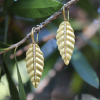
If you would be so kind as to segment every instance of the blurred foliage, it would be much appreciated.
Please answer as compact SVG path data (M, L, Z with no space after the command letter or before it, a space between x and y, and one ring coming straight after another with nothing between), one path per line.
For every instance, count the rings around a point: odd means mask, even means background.
M45 66L44 64L44 70L42 75L42 79L44 77L53 66L57 60L58 57L60 57L59 51L57 49L55 50L51 53L49 55L45 60L44 62ZM51 61L51 62L50 63L50 61Z
M4 60L3 64L4 66L4 70L6 74L7 80L8 80L9 88L11 96L14 100L20 100L18 93L18 91L13 81L7 66L5 60L5 54L4 56Z
M82 76L82 80L83 79L88 83L97 88L99 88L99 80L96 74L85 58L81 53L80 51L76 49L76 48L75 46L72 58L71 62L72 61L73 66L77 72L80 76L81 78Z
M97 17L98 14L94 6L90 4L92 3L89 2L89 0L85 0L85 3L84 0L78 0L80 1L76 4L80 7L93 17Z
M5 44L7 39L5 38L7 38L7 34L9 22L9 16L6 16L5 19L5 30L4 34L5 34L4 42Z
M81 77L75 72L74 71L72 78L72 86L71 87L72 91L75 91L73 92L78 93L79 92L81 87L82 87L83 83L83 81Z
M98 99L90 99L93 100L100 100Z
M54 20L39 32L39 46L40 46L45 58L43 74L38 88L36 89L35 90L31 82L27 73L25 59L26 54L25 54L28 48L28 45L31 41L31 39L25 42L25 43L18 47L18 50L14 54L14 50L9 50L11 51L7 52L4 61L2 55L0 55L0 100L26 100L26 96L28 100L29 100L28 97L33 97L33 99L31 100L51 100L49 99L53 97L51 96L57 94L57 97L61 97L63 98L58 100L71 100L77 93L79 97L81 95L80 94L84 93L94 95L94 96L99 99L90 99L93 100L99 100L100 98L100 89L97 90L96 88L99 88L100 68L100 33L100 29L97 30L96 33L89 33L85 36L87 37L92 35L92 38L91 38L87 40L82 40L85 44L86 45L79 49L75 47L70 64L67 67L62 60L58 50L55 38L55 35L60 23L63 21L63 15L61 15L56 19ZM69 1L67 0L13 0L1 0L0 3L0 52L3 51L8 50L11 45L16 43L20 41L30 32L31 28L37 25L42 22L48 17L53 14L57 11L62 7L64 2L65 3ZM79 0L79 2L78 2L69 9L70 13L70 23L72 26L74 30L76 38L76 44L78 40L77 36L83 35L88 26L91 26L91 23L95 23L95 25L100 25L99 14L100 1L98 0ZM15 55L15 59L11 58ZM92 27L95 28L96 26Z
M18 67L16 56L16 49L18 48L15 48L14 53L16 65L17 69L18 79L19 86L18 84L19 88L19 90L20 100L26 100L26 97L23 85L20 73Z
M10 45L0 42L0 47L2 48L6 48L10 46Z
M6 47L8 47L10 46L10 45L0 42L0 51L10 50Z

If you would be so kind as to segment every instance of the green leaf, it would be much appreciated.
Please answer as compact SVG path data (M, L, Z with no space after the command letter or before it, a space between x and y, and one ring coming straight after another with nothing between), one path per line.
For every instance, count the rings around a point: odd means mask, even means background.
M88 62L81 52L76 48L74 50L74 54L73 52L71 63L72 61L73 66L82 79L92 86L96 88L99 88L99 80L97 75Z
M10 94L13 99L14 100L20 100L19 96L18 91L13 81L7 66L5 60L5 54L4 57L3 63L4 67L4 71L5 71L8 82L9 86Z
M60 9L63 5L59 2L51 0L21 0L14 2L10 8L10 10L9 11L16 15L23 16L23 17L36 18L40 18L49 16L53 14Z
M6 44L2 42L0 42L0 48L6 48L10 46L9 44Z
M19 90L20 100L27 100L26 97L23 85L21 77L18 66L16 56L15 52L16 54L16 49L17 49L16 47L14 53L15 59L17 70L18 78L19 86Z

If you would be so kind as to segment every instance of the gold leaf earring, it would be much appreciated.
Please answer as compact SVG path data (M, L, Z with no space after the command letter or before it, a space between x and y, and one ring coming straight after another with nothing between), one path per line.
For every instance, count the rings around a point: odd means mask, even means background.
M31 81L33 84L36 89L38 85L38 84L40 81L41 75L42 77L44 63L44 59L43 54L38 45L35 43L33 31L34 31L34 27L31 32L32 43L29 47L28 51L26 53L26 63L27 71L31 80ZM36 40L38 43L38 32L37 35L37 40Z
M58 28L56 37L57 41L58 49L60 52L61 57L62 55L62 59L63 59L65 64L68 65L71 58L72 53L73 53L75 41L75 38L74 31L71 26L69 22L69 9L68 12L68 22L65 16L65 6L63 6L63 14L64 20L59 26L59 30Z

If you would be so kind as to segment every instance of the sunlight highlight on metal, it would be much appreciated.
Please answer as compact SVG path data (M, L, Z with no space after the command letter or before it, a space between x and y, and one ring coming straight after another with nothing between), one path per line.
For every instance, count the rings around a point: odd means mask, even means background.
M57 31L56 39L57 39L58 50L60 51L60 55L62 56L62 60L63 59L65 64L68 65L71 58L72 53L73 53L75 41L75 38L74 31L71 26L69 22L67 21L63 21L60 25L58 30Z
M34 35L33 31L34 27L31 32L32 43L29 47L28 51L26 53L26 63L27 71L31 80L31 81L36 89L38 85L38 84L40 81L40 79L42 75L43 71L44 61L43 54L39 47L35 42L34 39ZM38 38L38 35L37 36Z

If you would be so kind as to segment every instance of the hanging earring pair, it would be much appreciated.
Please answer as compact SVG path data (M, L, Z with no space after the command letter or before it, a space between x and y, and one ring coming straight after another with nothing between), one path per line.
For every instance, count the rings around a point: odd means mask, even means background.
M68 12L68 22L65 16L65 6L63 6L63 14L64 20L60 25L58 31L57 29L57 34L56 38L57 40L58 50L59 50L63 60L64 60L65 64L68 65L71 58L71 56L73 52L75 40L74 30L72 28L69 22L69 9ZM26 53L26 63L27 71L31 80L31 81L36 89L36 87L37 87L43 72L44 61L43 54L38 45L38 44L35 43L34 36L34 27L31 32L32 43L29 47L28 51ZM37 43L38 41L38 33L37 35Z
M31 82L32 82L34 87L37 88L38 84L40 81L40 79L42 75L43 71L44 61L43 54L38 45L37 43L36 45L34 38L34 31L33 33L34 29L34 27L31 32L32 43L29 47L28 51L26 53L26 63L27 71L31 80ZM38 44L38 33L37 34L37 39L36 40Z
M70 60L71 60L71 56L73 52L74 49L75 39L74 31L71 26L69 22L69 9L68 12L68 22L65 15L65 6L63 6L63 14L64 20L59 26L59 30L58 28L56 37L57 41L58 49L60 52L61 57L62 55L62 59L63 59L65 64L68 65Z

